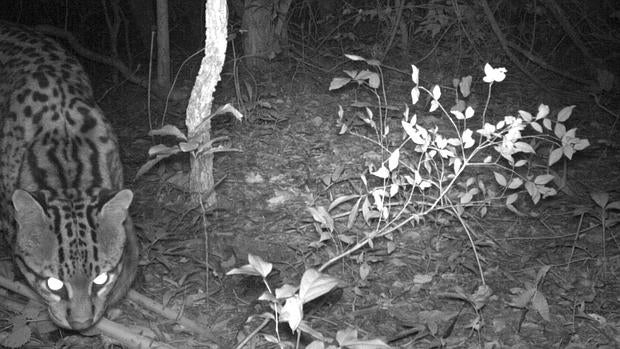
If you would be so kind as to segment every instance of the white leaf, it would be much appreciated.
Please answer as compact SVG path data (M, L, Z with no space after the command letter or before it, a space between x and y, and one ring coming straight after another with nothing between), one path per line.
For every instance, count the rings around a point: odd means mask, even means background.
M359 273L361 280L366 280L371 270L371 268L368 264L368 263L365 262L361 264L359 269Z
M275 290L275 295L277 299L282 299L292 297L297 292L298 288L298 287L288 284L284 284L283 286L276 289Z
M465 111L465 115L466 119L469 119L474 116L475 111L474 110L471 106L468 106Z
M535 120L539 120L546 117L549 113L550 110L548 106L544 104L540 104L539 106L537 115Z
M507 181L505 177L501 174L497 172L494 172L494 176L497 183L500 185L504 187L506 187L507 183Z
M300 284L299 296L303 303L306 303L329 292L338 285L338 279L335 278L327 274L321 273L314 269L307 269L303 275Z
M561 123L556 123L554 130L555 135L560 139L566 134L566 127Z
M295 331L299 325L302 319L303 315L303 303L298 296L287 298L284 306L282 307L280 315L280 321L284 322L288 322L290 327L292 331Z
M536 131L539 133L541 133L543 132L543 128L542 127L539 123L535 122L531 122L529 125Z
M411 93L412 104L415 105L419 100L420 95L420 91L418 87L416 86L412 88Z
M271 271L273 267L273 264L265 261L259 256L251 254L248 254L248 259L249 265L250 265L256 269L262 277L267 277Z
M518 160L514 165L514 167L521 167L527 164L528 162L528 160L524 159L520 159L522 160Z
M557 117L559 122L564 122L569 119L575 106L576 105L571 105L573 106L569 106L565 107L558 112L558 116Z
M390 172L383 164L377 171L371 172L371 174L375 176L380 178L385 179L389 178Z
M467 149L471 147L475 144L475 141L472 136L473 135L473 131L471 129L467 129L463 132L462 139L464 143L464 148Z
M345 58L346 57L351 60L356 61L366 61L366 59L360 56L351 54L345 54Z
M541 291L537 291L533 296L531 300L533 308L537 311L542 318L547 321L550 321L549 307L546 298L542 293Z
M510 195L506 198L506 205L511 205L516 201L518 197L518 193L514 193Z
M511 189L516 189L522 185L523 184L523 180L519 178L513 178L509 184L508 183L508 188Z
M412 70L412 75L411 73L412 80L416 86L419 84L419 70L416 66L412 64L411 66ZM412 103L415 104L415 103L416 102Z
M518 111L518 112L521 117L524 121L529 122L533 119L533 116L529 112L521 110Z
M162 128L149 131L148 135L151 136L173 136L179 139L183 140L187 140L187 139L186 135L175 126L173 125L164 125Z
M550 152L548 161L548 165L551 166L561 159L563 154L563 149L561 148L557 148Z
M554 176L550 174L543 174L538 176L534 179L534 183L538 185L544 185L548 183L553 180Z
M459 83L459 88L463 96L463 97L467 98L471 92L470 86L471 88L472 79L473 79L471 75L468 76L464 77L463 77Z
M435 85L432 90L432 95L434 100L438 101L440 99L441 95L441 90L439 86L440 85Z
M388 162L388 168L390 172L397 168L397 167L399 163L399 154L400 156L399 148L398 148L394 150L390 156Z
M332 79L332 81L330 83L329 89L330 91L338 89L348 84L351 80L351 78L335 77L337 78Z

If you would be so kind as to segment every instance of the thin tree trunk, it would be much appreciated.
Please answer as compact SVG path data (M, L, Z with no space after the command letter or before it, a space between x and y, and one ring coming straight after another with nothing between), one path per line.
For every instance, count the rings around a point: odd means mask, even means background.
M168 0L156 0L157 24L157 84L162 88L169 89L171 85L169 39L168 14Z
M213 95L217 83L220 79L220 75L224 62L227 43L227 6L225 0L208 0L205 6L205 18L209 18L205 36L205 53L190 99L187 110L186 123L190 137L200 137L203 143L210 141L210 121L201 122L211 114ZM213 155L209 153L191 158L190 181L190 192L209 195L201 199L207 206L212 205L216 202L215 193L212 189L214 184L213 173Z

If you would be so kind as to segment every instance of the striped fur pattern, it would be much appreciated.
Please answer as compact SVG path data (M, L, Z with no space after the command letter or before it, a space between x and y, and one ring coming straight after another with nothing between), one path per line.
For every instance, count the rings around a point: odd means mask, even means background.
M123 188L123 178L117 140L109 124L94 101L90 82L78 61L72 57L55 41L27 28L0 21L0 235L11 247L16 265L29 284L47 303L52 320L61 327L77 330L87 330L100 319L107 307L124 296L135 275L138 259L137 241L128 211L133 195L131 191Z

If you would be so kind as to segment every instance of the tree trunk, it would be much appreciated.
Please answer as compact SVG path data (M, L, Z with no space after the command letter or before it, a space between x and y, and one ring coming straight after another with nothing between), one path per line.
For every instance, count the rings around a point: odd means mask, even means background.
M168 90L171 86L170 60L169 43L168 9L168 0L156 0L157 24L157 83L160 88Z
M139 34L139 38L143 48L148 50L150 43L151 29L154 24L154 17L155 17L151 1L137 0L129 0L128 3L133 18L133 22Z
M210 141L210 120L202 123L203 119L210 115L215 87L220 78L220 74L224 63L227 43L227 8L225 0L208 0L205 6L205 17L207 21L205 37L205 55L202 60L200 69L193 88L187 110L186 123L189 137L201 137L201 143ZM213 188L214 183L213 174L213 155L208 153L191 158L190 181L190 192L202 195L209 194L201 198L207 206L215 204L216 198Z
M291 4L292 0L245 0L245 6L242 19L242 27L246 32L243 40L244 54L246 57L246 62L249 68L264 68L267 60L282 52L283 48L287 46L287 14Z

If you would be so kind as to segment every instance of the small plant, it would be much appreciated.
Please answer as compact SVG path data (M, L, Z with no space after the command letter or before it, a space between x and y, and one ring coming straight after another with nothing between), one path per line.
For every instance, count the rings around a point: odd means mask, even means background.
M477 111L470 106L461 111L457 108L447 111L440 102L442 92L438 84L429 89L419 86L419 69L413 65L411 77L414 85L411 91L411 104L415 105L423 92L431 97L429 113L439 112L453 128L451 136L444 136L437 127L426 128L419 124L417 115L411 116L409 106L405 106L401 123L404 133L402 142L396 146L388 146L387 137L391 131L386 121L389 109L379 108L379 116L375 118L373 111L366 106L365 115L358 116L375 131L375 140L350 130L350 123L345 119L343 107L339 107L338 118L341 134L349 133L368 140L380 148L380 153L384 155L382 163L359 176L366 190L364 193L336 198L328 210L314 210L327 213L346 202L356 200L349 212L348 229L352 226L360 211L366 223L375 225L375 230L347 251L329 261L328 265L371 242L375 238L387 235L408 223L416 223L429 213L440 210L452 212L458 218L469 208L474 209L483 217L487 212L487 207L497 200L502 200L506 208L518 214L523 214L513 205L522 194L527 194L534 204L558 192L550 184L556 178L548 169L563 158L571 159L574 153L589 146L588 140L577 138L575 129L567 129L565 123L571 116L574 106L564 107L552 118L548 106L541 104L536 115L520 109L515 116L506 116L496 123L485 122L493 84L505 80L506 68L494 68L487 64L484 69L485 73L484 81L489 84L488 98L481 114L482 126L476 130L469 127ZM353 55L346 56L353 61L363 61L378 69L379 74L365 70L360 73L347 71L348 78L335 78L329 89L342 88L346 83L354 82L370 90L383 105L387 105L385 93L376 82L380 80L381 70L378 62ZM473 168L492 169L493 179L473 172ZM369 185L368 174L381 180L383 184L376 186ZM534 161L543 158L543 154L548 154L545 167ZM457 86L469 88L468 77ZM320 224L330 221L324 217L317 220ZM499 185L500 190L491 189Z
M606 257L606 241L607 231L610 227L614 226L620 222L620 200L616 201L610 202L609 194L605 192L595 192L590 194L590 197L594 204L592 205L585 205L576 209L573 214L580 217L579 223L575 237L569 260L569 266L574 254L577 240L582 232L581 228L584 216L588 216L593 218L599 222L602 232L601 245L603 253L603 257Z
M302 332L309 334L316 339L306 348L390 348L380 340L357 340L357 331L350 329L338 332L336 339L339 345L338 347L331 345L325 346L325 342L330 342L321 333L313 329L303 318L303 305L329 292L340 282L335 278L314 269L309 269L305 271L298 286L287 284L275 289L270 286L266 277L271 273L273 265L256 256L249 254L248 258L249 264L230 270L226 275L249 275L261 277L267 289L259 298L259 300L268 302L273 312L259 315L266 320L255 332L266 325L269 321L273 321L277 324L283 322L288 323L291 330L297 334L298 342ZM295 344L281 340L278 326L276 325L276 335L264 335L265 340L283 347L298 347L299 343ZM251 336L248 336L238 347L242 348Z
M549 265L544 266L538 271L535 282L525 282L525 288L512 288L511 291L514 295L509 303L510 306L521 309L523 310L523 314L519 323L519 328L524 320L526 312L531 309L536 311L546 322L551 320L547 299L541 289L542 284L546 275L551 268Z
M180 153L190 153L196 157L202 154L232 151L238 151L238 150L214 145L228 140L228 137L219 137L212 139L208 142L204 142L204 138L200 134L190 137L173 125L167 124L158 129L149 131L149 136L171 136L179 141L176 145L171 146L160 144L153 146L149 149L148 154L151 159L141 166L137 172L136 177L137 178L143 175L164 159ZM204 119L200 125L195 128L199 130L202 129L201 125L216 116L230 113L235 116L239 121L244 116L230 104L226 104L217 109L214 113Z
M482 111L476 111L455 93L455 106L447 111L441 103L442 91L438 84L429 89L419 85L419 69L412 65L411 105L417 105L423 93L430 97L429 113L440 113L450 127L449 133L440 132L438 125L426 127L418 123L418 114L411 115L409 105L405 105L401 120L402 136L400 142L389 141L388 136L395 131L389 127L386 94L380 83L382 79L381 63L353 55L346 56L353 61L363 61L376 71L345 71L347 77L334 79L330 85L331 91L353 83L370 91L379 103L379 107L375 109L355 103L354 107L364 107L365 113L355 113L374 132L374 137L364 135L351 128L352 122L345 117L344 108L338 107L338 123L341 134L348 133L366 140L378 148L376 152L381 155L380 163L369 165L368 170L360 174L363 192L355 194L346 194L335 198L328 207L309 207L322 238L314 246L333 237L339 217L346 218L345 233L356 224L359 215L372 230L361 237L351 237L338 232L335 242L351 242L346 249L324 263L318 270L322 271L337 261L368 245L372 247L376 239L386 236L388 254L396 248L391 238L393 233L406 225L417 224L429 214L437 212L449 213L461 223L468 237L478 265L482 285L472 296L459 289L450 297L463 300L471 305L476 315L468 327L478 332L484 323L481 310L494 292L487 285L471 231L463 218L464 213L485 216L489 206L499 202L515 214L524 215L514 204L527 196L534 204L558 193L554 183L564 183L550 168L564 158L570 160L575 153L589 146L588 140L576 137L576 129L567 129L566 124L573 112L574 106L565 107L552 117L549 106L541 104L535 114L522 110L494 122L486 121L493 84L505 80L507 70L486 65L484 80L488 85L488 95ZM541 271L535 285L527 285L512 302L515 307L535 309L544 319L548 318L548 307L540 287L546 271ZM470 94L471 76L453 81L465 99ZM360 264L360 278L368 274L370 268L362 253L357 259ZM334 214L334 210L348 203L344 213ZM472 128L476 115L480 121L480 127Z

